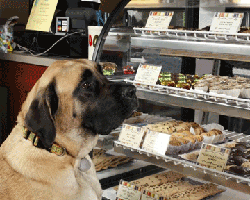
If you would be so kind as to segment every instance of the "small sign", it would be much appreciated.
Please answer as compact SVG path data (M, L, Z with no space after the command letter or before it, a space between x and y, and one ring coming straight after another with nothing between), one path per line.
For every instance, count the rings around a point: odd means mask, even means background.
M244 13L230 13L220 12L216 12L212 21L212 23L210 29L211 32L226 33L228 33L233 34L238 32L239 30L240 32L240 27L242 22L243 16L244 18Z
M118 141L125 145L127 145L134 148L140 148L143 136L144 136L144 132L145 132L143 127L133 126L125 124L124 124L122 128L121 133L120 133Z
M140 65L137 70L136 76L135 77L135 81L146 84L150 84L155 85L157 81L162 68L162 66L153 65L145 64L140 64Z
M146 134L142 147L142 148L151 153L159 154L164 155L166 154L167 148L169 144L169 142L171 135L166 134L164 133L160 133L148 130L147 129Z
M221 172L223 171L225 167L230 154L230 150L226 148L215 146L217 145L207 144L203 143L202 147L200 151L199 158L198 156L197 162L202 166L204 166L211 169L215 169Z
M141 187L138 187L134 185L132 185L129 183L125 181L123 181L121 180L119 185L117 194L116 199L117 200L140 200L141 196Z
M26 24L26 28L27 30L40 31L48 32L50 31L51 23L53 19L54 14L56 10L56 5L57 7L58 0L34 0L30 15L29 16L28 23Z
M174 14L174 12L168 12L170 11L162 12L151 11L149 14L149 16L145 27L148 28L153 28L164 29L168 29L170 23Z
M56 17L56 35L65 35L69 30L69 17Z

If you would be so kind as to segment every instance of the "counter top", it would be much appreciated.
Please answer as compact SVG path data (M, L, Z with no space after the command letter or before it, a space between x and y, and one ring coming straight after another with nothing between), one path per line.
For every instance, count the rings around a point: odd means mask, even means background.
M21 52L17 51L15 51L11 53L0 53L0 59L3 60L7 60L17 62L21 62L34 65L39 65L48 67L49 66L55 61L58 60L68 59L72 59L73 58L68 58L56 56L33 56L28 53Z

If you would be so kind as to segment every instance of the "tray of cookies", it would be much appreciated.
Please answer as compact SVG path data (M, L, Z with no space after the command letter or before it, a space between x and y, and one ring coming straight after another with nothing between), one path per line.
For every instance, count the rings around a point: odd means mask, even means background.
M124 124L122 131L117 141L127 145L131 144L134 147L138 147L146 151L154 151L157 141L161 140L161 142L165 141L166 151L161 150L162 154L167 155L176 155L196 149L200 148L202 143L221 143L226 141L226 134L224 131L224 127L218 124L200 125L194 122L186 122L175 120L170 118L166 120L166 118L161 118L161 120L157 122L151 123L147 123L150 121L142 121L138 124ZM129 129L133 129L133 133L130 132L126 133L124 129ZM161 134L162 139L159 138ZM150 122L154 122L151 119ZM137 143L137 145L133 144Z
M195 180L184 176L183 174L172 171L165 171L163 172L144 177L130 182L120 181L120 185L125 184L131 186L136 186L133 188L140 188L141 192L141 199L147 199L147 197L151 199L161 199L170 200L179 199L177 200L185 199L200 200L209 198L214 196L225 191L223 188L211 183L206 183ZM119 187L115 187L115 190L119 190L119 189ZM119 197L119 191L118 192Z
M106 154L106 150L102 149L96 149L98 148L94 149L93 150L93 155L92 160L95 166L96 171L98 172L102 170L104 170L110 168L114 168L120 165L133 161L133 159L125 156L118 156L110 155Z

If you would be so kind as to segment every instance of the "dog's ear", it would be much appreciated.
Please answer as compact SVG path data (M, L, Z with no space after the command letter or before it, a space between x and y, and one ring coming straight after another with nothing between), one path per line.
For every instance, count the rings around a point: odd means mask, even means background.
M56 113L58 109L58 97L56 91L56 83L54 79L47 87L44 91L39 93L37 97L33 100L25 117L25 126L32 132L36 133L37 135L40 139L40 145L42 145L42 147L46 149L50 149L55 139L56 135L56 128L54 122L54 118Z

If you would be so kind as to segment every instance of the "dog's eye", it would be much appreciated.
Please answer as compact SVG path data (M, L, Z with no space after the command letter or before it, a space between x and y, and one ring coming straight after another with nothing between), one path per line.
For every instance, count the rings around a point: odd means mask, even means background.
M92 85L92 83L84 83L83 86L84 89L87 89L91 87Z

